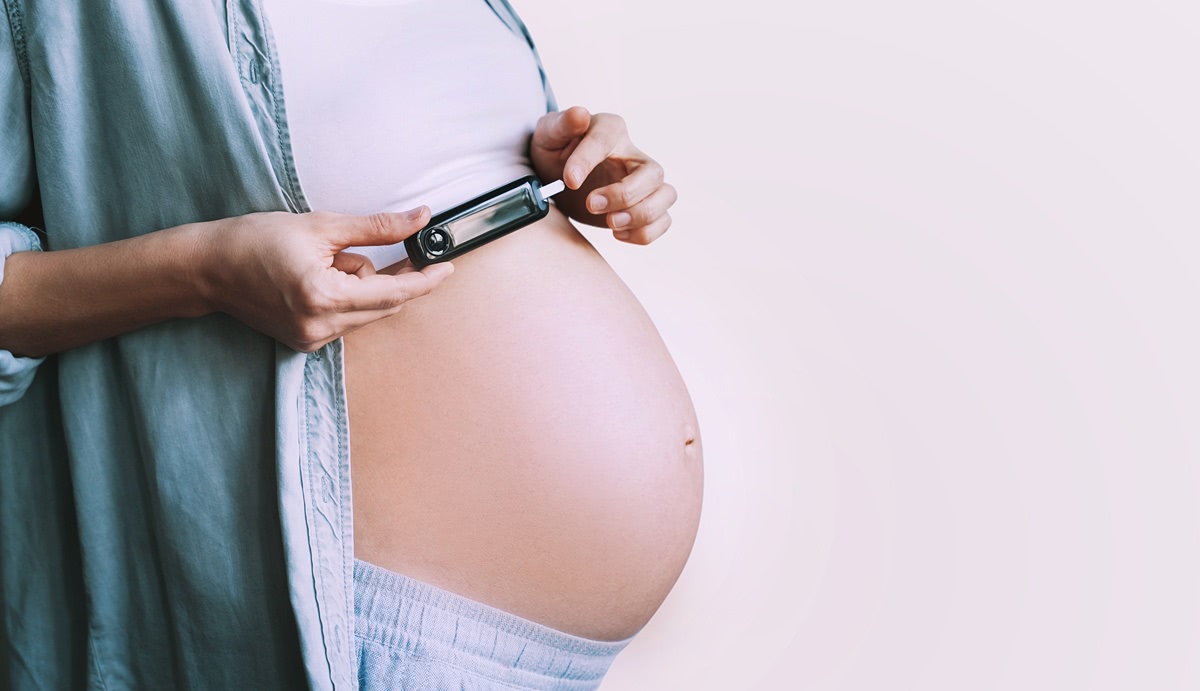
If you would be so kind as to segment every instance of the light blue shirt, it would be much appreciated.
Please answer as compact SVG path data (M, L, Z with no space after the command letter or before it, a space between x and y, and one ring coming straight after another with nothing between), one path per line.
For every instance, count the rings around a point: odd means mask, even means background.
M0 687L7 689L354 689L351 496L342 340L305 356L221 313L196 319L175 319L43 358L21 358L0 349ZM18 251L55 251L109 242L183 224L272 210L309 211L292 162L278 61L266 18L256 0L5 0L0 17L0 260ZM503 23L534 46L522 22L505 0L486 0ZM558 108L537 58L549 110Z

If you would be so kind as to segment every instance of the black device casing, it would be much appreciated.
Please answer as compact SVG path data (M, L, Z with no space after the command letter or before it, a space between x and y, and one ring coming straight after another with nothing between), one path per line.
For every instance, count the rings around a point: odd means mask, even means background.
M434 216L422 229L404 240L404 244L412 265L419 268L438 262L447 261L509 233L539 220L547 215L550 205L549 199L541 199L540 191L541 185L536 176L530 175L518 179L496 188ZM537 210L493 228L463 244L456 244L444 253L439 255L430 254L425 247L425 238L430 230L448 223L490 199L499 197L513 190L527 185L531 187L532 196Z

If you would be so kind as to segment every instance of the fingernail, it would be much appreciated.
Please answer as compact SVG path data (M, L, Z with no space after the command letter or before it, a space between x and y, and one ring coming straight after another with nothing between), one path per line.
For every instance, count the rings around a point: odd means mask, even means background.
M584 177L582 168L578 167L573 167L569 173L571 180L573 180L576 186L582 184Z
M607 206L607 200L602 196L597 196L593 197L592 205L592 209L594 213L598 213L603 211Z
M405 212L405 216L408 220L413 221L420 219L424 212L426 207L423 205Z
M615 228L620 228L629 224L631 220L630 214L623 212L613 215L613 223Z

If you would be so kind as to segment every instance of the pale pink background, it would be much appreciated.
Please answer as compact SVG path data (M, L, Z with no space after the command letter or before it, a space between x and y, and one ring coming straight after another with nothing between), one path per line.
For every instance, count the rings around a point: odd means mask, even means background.
M604 691L659 689L922 689L1198 689L1200 680L1200 11L1195 2L964 1L732 2L665 0L514 0L536 39L561 102L622 113L638 143L661 160L681 193L672 230L649 248L622 246L601 230L587 232L653 315L688 382L701 419L707 470L704 518L691 562L658 616L615 663Z

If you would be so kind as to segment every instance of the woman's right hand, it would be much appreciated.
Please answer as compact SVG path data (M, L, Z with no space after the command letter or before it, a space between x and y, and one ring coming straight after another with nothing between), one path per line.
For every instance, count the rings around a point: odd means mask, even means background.
M344 250L353 246L387 245L403 241L428 223L430 208L424 206L402 213L382 213L360 216L323 212L302 213L262 212L204 223L205 248L198 268L205 300L213 310L223 312L301 352L313 352L333 340L377 320L398 313L407 301L427 294L454 270L449 262L436 263L417 271L409 266L392 275L377 273L369 258Z

